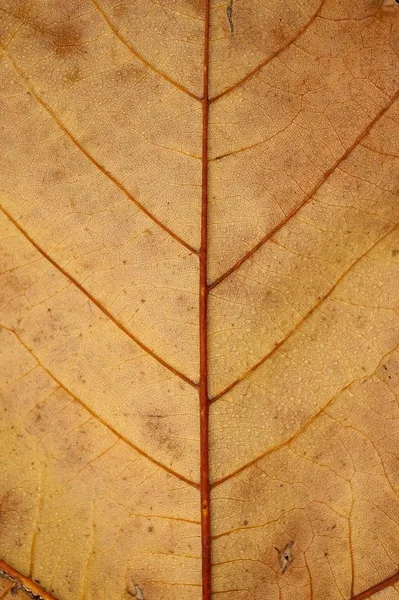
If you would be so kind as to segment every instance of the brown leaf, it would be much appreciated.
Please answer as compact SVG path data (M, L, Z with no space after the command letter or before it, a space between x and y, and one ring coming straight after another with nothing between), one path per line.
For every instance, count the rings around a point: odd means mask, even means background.
M0 598L97 600L353 600L398 598L399 564L399 406L399 310L399 177L399 6L387 0L311 0L292 3L279 0L0 0L1 87L0 232L0 394L2 459L0 469Z

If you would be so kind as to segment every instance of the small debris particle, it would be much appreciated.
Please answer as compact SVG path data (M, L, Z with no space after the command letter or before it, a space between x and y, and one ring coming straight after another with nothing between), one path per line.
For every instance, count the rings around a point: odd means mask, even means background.
M144 597L141 589L136 583L135 587L136 599L139 600L144 600Z
M226 10L227 14L227 16L230 28L230 31L233 36L234 32L233 13L233 1L235 0L230 0Z
M286 544L283 550L280 550L276 547L274 547L278 554L278 559L281 571L283 575L289 565L293 560L292 551L292 547L294 544L293 540Z

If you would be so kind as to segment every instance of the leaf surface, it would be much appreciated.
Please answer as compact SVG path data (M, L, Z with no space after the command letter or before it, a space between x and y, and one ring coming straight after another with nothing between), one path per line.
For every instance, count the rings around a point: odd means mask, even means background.
M399 72L398 68L399 10L378 0L301 0L293 4L275 0L125 0L0 0L1 87L0 232L0 394L2 459L0 463L0 598L10 598L12 585L19 596L64 600L212 600L353 600L398 598L399 573L399 409L397 399L399 383L399 183Z

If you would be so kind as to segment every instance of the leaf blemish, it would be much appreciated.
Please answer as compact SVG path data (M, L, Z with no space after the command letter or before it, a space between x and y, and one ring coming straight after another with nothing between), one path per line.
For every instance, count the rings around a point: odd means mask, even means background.
M37 31L39 31L42 37L47 40L47 44L57 57L63 59L85 53L83 46L84 40L82 27L80 23L79 24L71 20L61 23L55 23L54 25L50 26L39 23L32 23L33 28Z
M278 554L278 560L280 568L282 574L284 574L286 570L289 565L293 560L292 549L294 542L292 539L281 551L276 547L274 547Z
M235 0L230 0L229 5L228 5L226 10L231 34L233 35L234 33L233 11L233 1Z
M131 597L136 598L136 600L145 600L144 597L142 590L134 581L131 581L131 585L129 582L126 588L126 593Z

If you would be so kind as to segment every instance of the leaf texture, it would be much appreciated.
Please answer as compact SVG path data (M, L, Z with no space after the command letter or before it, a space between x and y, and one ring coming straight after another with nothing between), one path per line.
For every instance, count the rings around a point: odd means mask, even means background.
M399 597L399 403L399 175L399 8L381 0L299 0L295 3L267 0L0 0L0 271L0 442L0 598L43 598L47 600L359 600L392 600Z

